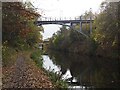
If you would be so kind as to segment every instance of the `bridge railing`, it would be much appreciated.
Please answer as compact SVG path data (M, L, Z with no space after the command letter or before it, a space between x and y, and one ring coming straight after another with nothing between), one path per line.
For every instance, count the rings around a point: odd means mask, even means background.
M37 20L40 21L56 21L69 20L94 20L95 17L86 17L88 18L83 17L79 16L81 17L59 17L61 18L54 17L56 18L50 17L41 17Z

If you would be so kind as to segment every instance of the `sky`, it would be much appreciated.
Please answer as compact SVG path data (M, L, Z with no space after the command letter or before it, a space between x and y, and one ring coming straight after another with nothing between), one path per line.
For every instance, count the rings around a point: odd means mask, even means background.
M58 18L62 17L63 18L67 17L67 18L80 16L82 14L86 12L84 11L89 11L91 7L93 13L96 13L94 12L98 13L99 11L100 5L102 1L105 1L103 0L28 0L26 1L31 1L35 8L38 8L38 12L43 16L41 17L47 17ZM51 37L53 33L55 33L58 29L59 31L59 27L61 26L55 25L44 25L43 28L44 28L43 39L45 39Z

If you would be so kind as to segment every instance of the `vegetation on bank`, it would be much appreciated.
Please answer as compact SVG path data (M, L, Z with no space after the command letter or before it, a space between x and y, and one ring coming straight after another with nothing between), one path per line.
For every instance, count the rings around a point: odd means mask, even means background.
M24 3L16 2L12 3L5 2L2 6L3 11L2 16L3 21L2 38L2 56L3 68L6 67L8 67L14 65L19 54L19 53L23 53L29 60L31 58L36 64L38 67L42 68L43 64L42 56L42 51L40 51L39 47L39 43L43 42L42 41L42 36L40 32L44 30L43 29L41 26L39 27L34 24L34 21L37 20L38 16L39 18L40 16L36 11L30 2ZM57 75L52 72L49 72L44 70L44 72L46 72L55 86L58 88L64 88L66 87L62 80L58 79L57 78L57 83L55 80L57 77Z
M43 64L42 56L40 55L42 55L40 50L39 49L35 50L32 54L31 52L30 58L33 59L37 66L41 68Z
M57 73L55 73L52 71L46 71L45 69L45 71L50 78L53 83L55 86L55 88L64 88L65 90L69 87L68 86L67 82L61 79L61 75Z
M36 64L39 68L42 68L47 75L49 77L53 84L55 88L62 88L67 89L68 86L66 82L61 79L61 75L53 72L54 71L49 71L48 69L48 71L43 68L43 59L41 55L42 55L42 51L41 51L38 49L36 49L36 51L35 49L33 53L31 53L30 58L33 59Z
M33 8L31 7L29 1L28 3L24 3L16 2L15 3L5 2L6 3L2 3L2 22L3 20L2 25L2 45L3 66L7 63L5 62L12 62L12 56L13 58L15 54L18 54L16 53L23 50L27 50L35 48L36 45L39 44L39 43L42 39L42 34L41 36L40 31L44 30L41 28L43 27L39 27L35 26L33 22L40 16L38 13L36 13L34 9L30 9ZM31 8L29 8L30 6Z
M119 22L119 17L118 17L120 13L119 12L120 3L118 2L106 3L108 2L104 2L102 3L101 4L100 11L102 11L98 14L94 14L91 12L90 11L85 13L82 17L87 18L91 17L89 16L94 16L96 17L94 21L92 30L92 34L90 34L89 30L89 26L88 24L84 24L82 28L83 32L84 33L88 36L90 37L88 38L87 38L83 35L76 30L78 30L80 29L78 24L77 23L74 27L74 29L66 28L66 26L61 27L59 31L50 38L50 43L48 47L53 49L58 50L69 52L78 53L82 54L95 55L112 58L120 58L119 45L120 40L119 39L120 31L118 26Z
M97 17L94 22L93 28L93 32L90 36L89 33L89 25L83 25L82 29L84 33L88 35L90 37L88 38L81 34L76 31L79 30L79 25L75 25L74 30L67 28L64 26L55 34L53 36L50 40L49 48L51 48L56 50L67 51L65 52L81 53L91 55L96 55L114 58L120 57L119 52L119 47L120 43L119 38L120 31L118 27L119 21L118 17L119 13L118 9L120 5L120 3L102 3L101 6L101 12L98 14L94 16L98 16ZM41 53L42 53L38 48L38 44L43 41L42 40L42 36L40 32L40 31L44 31L42 27L37 27L33 22L40 16L35 10L31 3L22 3L18 2L14 3L9 3L5 2L4 4L3 2L2 12L3 10L2 17L3 21L2 32L3 36L2 37L2 51L3 67L6 67L10 65L14 64L15 61L18 53L20 52L27 51L31 53L29 57L31 57L35 62L37 66L42 67L43 62L42 60ZM60 81L59 75L52 72L47 72L45 71L51 79L57 88L66 88L67 86L65 82L61 80ZM82 16L88 18L90 14L94 15L90 12L87 12Z

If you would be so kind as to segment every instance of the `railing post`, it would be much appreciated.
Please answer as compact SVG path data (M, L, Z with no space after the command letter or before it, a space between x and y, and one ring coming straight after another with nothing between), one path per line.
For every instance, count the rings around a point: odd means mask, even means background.
M90 36L92 33L92 17L90 17Z

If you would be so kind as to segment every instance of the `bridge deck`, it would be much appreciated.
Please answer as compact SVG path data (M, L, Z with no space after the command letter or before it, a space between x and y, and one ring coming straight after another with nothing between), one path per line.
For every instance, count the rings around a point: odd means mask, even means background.
M92 21L93 22L95 20L53 20L49 21L36 21L35 23L39 25L50 24L62 24L75 23L81 23L79 22L86 23L90 23Z

